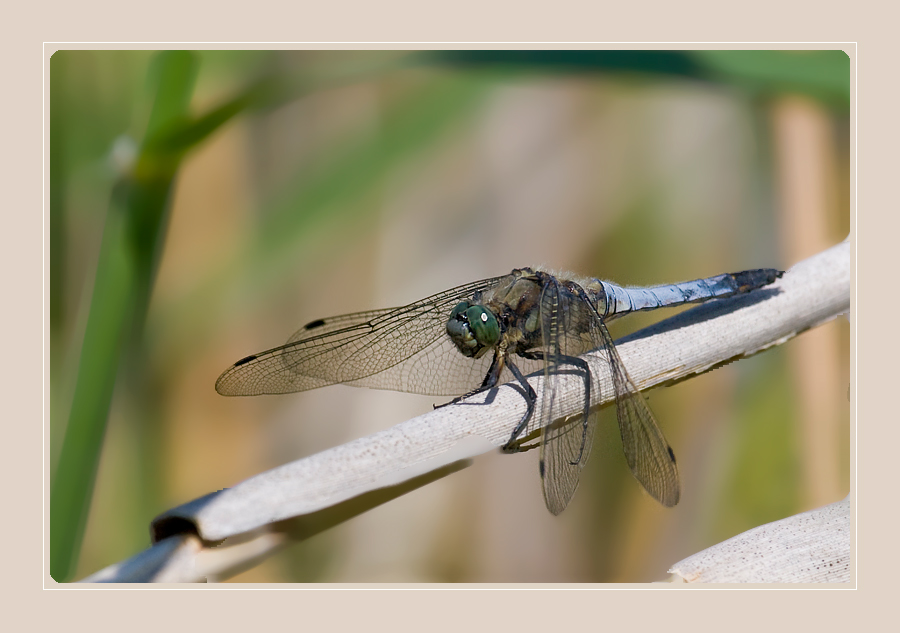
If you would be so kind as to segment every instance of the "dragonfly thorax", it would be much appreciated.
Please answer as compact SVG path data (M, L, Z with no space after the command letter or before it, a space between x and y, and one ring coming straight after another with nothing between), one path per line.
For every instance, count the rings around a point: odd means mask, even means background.
M462 301L452 311L446 327L448 334L462 354L469 357L479 358L496 344L500 337L500 326L496 317L491 311L481 305L474 304L468 301Z

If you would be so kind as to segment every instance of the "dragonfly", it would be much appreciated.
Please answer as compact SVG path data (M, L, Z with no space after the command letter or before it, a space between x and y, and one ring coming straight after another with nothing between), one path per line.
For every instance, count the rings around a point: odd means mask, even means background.
M774 269L744 270L686 282L645 287L623 287L607 281L529 267L512 270L509 274L461 285L402 307L366 311L312 321L303 326L283 345L239 359L218 378L215 389L225 397L298 392L334 384L340 384L438 396L455 396L451 404L512 381L528 405L502 450L513 453L540 447L539 471L546 508L556 516L563 511L573 496L589 454L600 407L591 408L591 393L600 390L600 381L582 354L601 349L613 391L622 446L632 474L655 500L668 507L676 506L681 495L675 456L652 412L624 366L606 325L612 320L633 312L700 302L751 292L775 282L784 272ZM574 376L581 397L576 412L563 408L563 376ZM540 399L525 376L544 371Z

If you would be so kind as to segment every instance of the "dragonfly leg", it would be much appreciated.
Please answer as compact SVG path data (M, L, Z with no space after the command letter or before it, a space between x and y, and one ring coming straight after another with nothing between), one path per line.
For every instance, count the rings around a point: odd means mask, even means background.
M534 412L537 395L517 366L508 359L504 360L505 353L497 349L494 353L494 357L490 367L480 387L466 394L457 397L444 405L435 405L435 408L456 403L471 396L493 388L498 384L502 367L507 366L511 371L523 388L522 395L526 402L526 411L514 430L510 438L502 448L503 452L521 452L536 447L536 445L524 447L519 445L516 441L526 427Z
M556 355L558 365L567 364L573 366L582 377L584 384L584 394L582 420L582 436L581 445L577 459L569 463L574 466L581 462L586 444L587 434L587 427L589 423L590 411L591 377L590 367L586 361L578 357L565 355ZM524 357L533 360L546 360L544 352L539 351L520 353ZM545 422L552 422L551 419Z
M472 396L491 390L492 386L480 387L464 394L456 397L449 401L441 404L434 404L432 408L437 409L442 408L453 404L457 404L466 399ZM491 404L494 399L494 394L490 394L482 403L470 403L473 404Z
M482 383L478 388L454 398L450 402L439 405L433 405L435 409L457 403L469 397L491 389L498 383L503 364L499 351L495 350L494 357ZM487 404L493 401L492 395L484 404Z
M518 424L513 431L510 438L502 448L503 452L522 452L535 446L521 447L516 441L526 427L528 422L533 414L537 396L534 390L527 381L522 373L516 365L508 359L506 364L524 389L523 396L526 402L526 412Z
M590 413L591 371L586 361L578 357L562 356L562 361L575 366L582 372L584 383L584 395L582 421L582 439L578 457L574 461L568 462L573 466L579 464L582 459L585 447L587 435L587 427L589 423Z

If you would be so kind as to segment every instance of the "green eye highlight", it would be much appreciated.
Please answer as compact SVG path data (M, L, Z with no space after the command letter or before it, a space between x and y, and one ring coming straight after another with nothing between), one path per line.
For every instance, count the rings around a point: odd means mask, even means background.
M488 347L492 346L498 342L500 335L500 329L496 317L488 310L482 306L470 306L466 311L469 326L479 344Z

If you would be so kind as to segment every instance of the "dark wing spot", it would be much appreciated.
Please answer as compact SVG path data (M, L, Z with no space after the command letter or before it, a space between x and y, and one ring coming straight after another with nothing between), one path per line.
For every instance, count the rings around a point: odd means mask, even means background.
M668 453L670 457L673 464L676 463L676 459L673 451L671 447L667 446Z
M304 328L308 330L323 326L326 322L322 319L318 319L311 322L306 325Z
M539 462L539 470L540 476L543 480L545 473L545 464L543 459L542 458Z
M256 359L258 357L255 355L251 355L241 359L234 363L234 367L237 367Z

